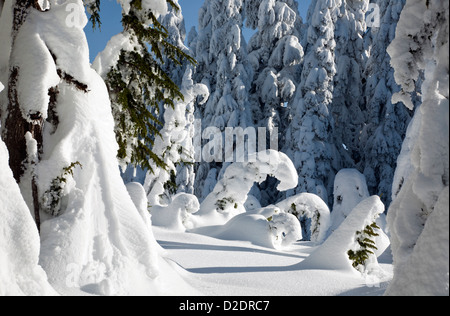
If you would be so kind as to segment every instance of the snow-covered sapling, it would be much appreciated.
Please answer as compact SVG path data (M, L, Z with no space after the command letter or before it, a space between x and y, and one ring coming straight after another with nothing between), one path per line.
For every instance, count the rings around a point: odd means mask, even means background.
M371 256L376 254L371 250L377 250L376 243L372 238L380 235L376 231L380 229L374 221L372 224L365 227L363 231L357 231L355 237L358 247L352 249L347 252L349 259L353 262L352 266L359 271L364 272L367 263Z
M83 167L79 161L72 163L67 167L63 168L61 175L52 180L49 190L46 190L42 197L42 210L54 216L58 216L61 211L61 200L65 194L64 192L70 177L73 177L74 170L77 166L81 168Z

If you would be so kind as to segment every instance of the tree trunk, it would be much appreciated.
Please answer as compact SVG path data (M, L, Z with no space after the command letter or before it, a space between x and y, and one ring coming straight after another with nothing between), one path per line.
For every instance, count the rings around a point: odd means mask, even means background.
M25 172L28 155L27 150L27 144L25 136L29 131L38 144L38 155L42 148L42 134L43 120L39 113L33 117L25 118L22 113L17 84L20 76L20 66L16 65L10 65L10 71L8 83L8 98L7 113L3 135L4 141L8 149L10 158L9 163L15 179L17 183L21 183L21 179ZM15 40L20 29L24 23L31 7L36 7L37 1L33 0L17 0L13 10L12 43L11 55L14 53L15 45ZM31 185L33 198L35 221L40 231L39 196L35 175L32 175ZM36 164L39 161L34 161L32 165Z

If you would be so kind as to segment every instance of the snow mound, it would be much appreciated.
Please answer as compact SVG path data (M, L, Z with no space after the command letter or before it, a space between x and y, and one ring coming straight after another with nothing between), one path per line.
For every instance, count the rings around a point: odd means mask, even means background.
M340 270L357 273L359 272L353 267L348 254L348 250L357 250L356 231L363 231L366 226L372 224L379 215L383 213L385 209L383 204L378 196L372 196L359 203L351 212L345 220L322 245L300 264L301 268L335 270ZM377 267L377 260L375 255L370 257L369 267L373 269ZM388 245L377 245L375 246L380 249L386 249ZM378 229L376 233L382 233Z
M197 198L193 195L184 193L181 193L174 196L172 202L166 207L157 205L151 207L151 210L153 225L176 231L185 231L185 230L193 227L193 220L191 214L197 212L201 208Z
M276 207L286 213L290 213L294 215L302 222L309 227L302 227L306 238L311 241L318 243L322 243L327 236L328 231L330 227L330 212L326 203L317 195L309 193L301 193L297 195L286 199L276 204Z
M269 248L282 249L301 239L302 235L300 224L298 220L293 215L285 213L274 214L268 218L260 214L253 214L243 213L234 217L224 225L202 227L189 231L191 232L225 240L233 240L248 241L256 245Z
M38 265L40 244L38 231L28 208L21 195L20 190L14 179L8 163L8 152L5 145L0 138L0 168L1 172L0 181L0 267L0 296L11 296L24 295L28 296L53 295L58 295L47 281L47 277L43 269Z
M386 292L386 295L442 295L449 292L449 221L449 187L446 187L440 195L433 212L429 217L412 253L406 262L402 264L402 268L397 270L397 274Z
M334 199L333 210L331 214L332 222L331 231L336 230L339 226L356 206L362 201L370 196L366 182L365 176L355 169L341 169L336 176L334 184Z

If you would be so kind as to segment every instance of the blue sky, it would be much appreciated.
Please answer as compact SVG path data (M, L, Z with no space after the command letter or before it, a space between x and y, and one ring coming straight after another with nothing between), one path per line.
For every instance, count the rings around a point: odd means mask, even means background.
M101 30L92 30L92 26L89 24L85 29L90 48L90 55L92 61L98 53L103 50L110 38L122 30L121 22L121 9L116 0L101 0L101 21L102 23ZM198 12L204 1L205 0L179 0L185 20L187 33L193 27L198 25ZM305 20L307 10L311 0L298 0L299 4L299 12Z

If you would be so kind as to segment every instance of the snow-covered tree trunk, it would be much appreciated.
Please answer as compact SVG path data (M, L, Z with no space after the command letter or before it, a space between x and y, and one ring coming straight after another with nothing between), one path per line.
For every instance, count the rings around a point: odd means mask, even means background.
M8 73L7 96L3 98L2 135L9 152L10 158L9 163L16 181L21 184L22 190L30 192L25 198L33 210L38 229L40 228L40 200L35 171L35 166L38 162L43 149L43 133L44 121L52 120L51 114L53 97L56 91L53 87L57 85L60 79L68 79L67 74L53 65L55 57L45 42L30 25L26 23L30 11L44 12L50 9L50 3L38 1L21 0L14 3L5 3L5 9L2 15L3 27L10 32L10 38L4 42L10 43L8 55L9 60L3 65ZM7 13L12 13L12 20L7 19Z
M390 295L449 295L449 211L448 207L449 195L449 61L448 57L449 43L449 2L444 0L407 0L398 23L395 39L389 47L388 52L392 59L391 63L394 68L396 81L403 89L393 96L393 103L401 101L412 110L413 104L410 94L416 90L415 86L421 71L425 70L425 79L422 86L422 103L416 112L408 131L397 170L393 187L393 201L389 209L387 218L391 237L392 250L394 261L394 278L385 294Z

